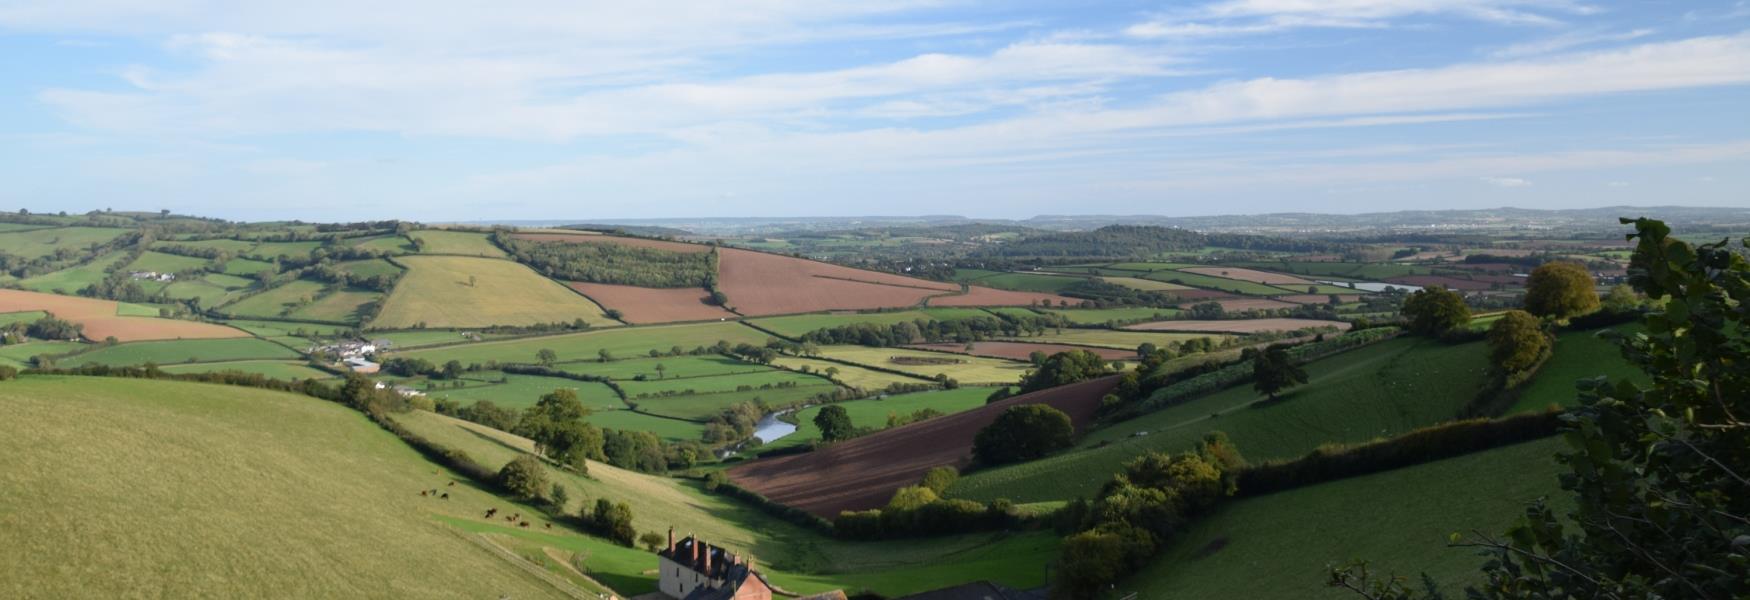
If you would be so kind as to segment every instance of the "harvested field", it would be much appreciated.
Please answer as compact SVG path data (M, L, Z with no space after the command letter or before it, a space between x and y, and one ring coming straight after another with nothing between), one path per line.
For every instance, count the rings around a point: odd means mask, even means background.
M1245 298L1228 299L1214 300L1217 304L1221 305L1224 311L1230 313L1254 310L1272 310L1296 307L1296 304L1269 299Z
M247 332L216 324L149 317L117 316L118 304L113 301L13 290L0 290L0 312L46 311L60 318L84 325L84 336L94 341L101 341L112 336L123 342L146 340L223 338L248 337Z
M1066 412L1079 429L1092 420L1102 397L1117 385L1118 377L1107 377L1018 396L961 413L882 431L809 453L755 461L726 471L735 483L778 502L830 518L845 510L860 510L883 506L897 488L915 484L928 469L943 465L968 466L974 436L1010 406L1043 403Z
M1032 367L1030 363L899 348L878 348L858 346L826 346L821 348L821 356L829 359L928 377L934 377L941 373L964 384L1014 384Z
M773 365L783 368L820 374L824 376L828 369L833 369L834 375L830 378L845 386L872 391L885 389L894 384L921 384L930 382L917 377L901 375L818 359L787 356L781 356L771 361Z
M977 286L969 286L966 294L933 297L928 300L930 306L1026 306L1044 304L1062 306L1066 303L1070 305L1079 305L1083 301L1047 293L1001 290Z
M1003 341L981 341L972 343L973 347L969 352L965 344L947 343L915 344L907 347L988 357L1025 361L1030 359L1031 353L1037 351L1052 355L1059 353L1080 350L1092 352L1107 360L1128 360L1137 358L1135 352L1116 348L1104 347L1091 347L1061 344L1036 343Z
M1349 322L1291 318L1270 318L1266 319L1222 320L1177 320L1148 323L1130 326L1125 329L1140 331L1213 332L1224 333L1249 334L1270 331L1291 331L1306 328L1328 326L1346 330L1352 326Z
M1422 287L1444 286L1450 289L1472 291L1491 289L1495 285L1488 282L1444 276L1422 275L1395 277L1384 280L1388 283L1392 283Z
M617 324L605 316L597 305L575 292L536 273L524 265L506 260L453 256L406 256L395 260L409 269L391 293L371 327L386 329L412 328L422 323L431 327L480 327L492 325L530 325L572 321L578 319L597 327Z
M833 310L852 310L912 306L921 303L926 297L960 290L957 284L930 281L739 249L721 248L720 252L719 287L728 297L730 306L742 315L759 316Z
M605 308L619 310L623 321L637 324L713 320L737 317L721 307L708 304L709 293L700 288L651 288L597 283L571 282L566 285L594 300Z
M1278 300L1300 304L1324 304L1330 302L1330 295L1320 294L1301 294L1275 298ZM1339 304L1345 304L1359 301L1361 296L1353 294L1337 294Z
M512 235L515 239L542 242L557 242L611 244L693 254L708 252L711 247L703 244L691 244L679 242L641 238L610 236L592 233L520 233Z
M1186 267L1178 270L1186 272L1273 285L1283 284L1294 285L1310 285L1314 282L1296 276L1264 271L1243 268L1229 267Z

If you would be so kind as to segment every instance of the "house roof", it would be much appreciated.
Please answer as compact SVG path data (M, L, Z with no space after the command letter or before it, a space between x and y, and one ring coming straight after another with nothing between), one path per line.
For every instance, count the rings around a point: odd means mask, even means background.
M757 579L769 588L763 577L749 567L746 561L721 548L697 540L692 535L674 543L672 551L666 548L657 554L713 579L723 580L724 584L716 588L700 588L687 595L684 600L726 600L734 596L736 591L750 578ZM698 543L698 549L693 548Z

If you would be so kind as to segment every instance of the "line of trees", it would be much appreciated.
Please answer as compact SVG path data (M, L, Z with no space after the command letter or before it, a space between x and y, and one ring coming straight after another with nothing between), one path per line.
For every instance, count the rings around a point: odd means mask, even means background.
M563 280L660 288L715 288L716 276L715 249L702 253L689 253L622 244L561 241L534 241L517 238L508 232L501 231L493 234L492 240L515 259L551 277Z

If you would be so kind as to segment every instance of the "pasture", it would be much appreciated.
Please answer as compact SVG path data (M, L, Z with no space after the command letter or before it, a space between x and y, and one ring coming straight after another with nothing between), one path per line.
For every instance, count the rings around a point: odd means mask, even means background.
M150 271L162 273L174 273L202 269L212 262L207 259L150 251L143 253L126 267L129 271Z
M241 361L170 365L162 367L163 371L176 374L199 373L236 372L261 375L265 377L284 380L315 379L333 379L335 375L309 366L301 362L285 361L247 360Z
M1558 334L1554 352L1529 383L1525 384L1515 405L1508 409L1509 413L1532 412L1543 410L1551 406L1569 407L1578 406L1578 391L1575 386L1577 381L1606 375L1612 382L1627 379L1643 386L1649 383L1646 374L1624 359L1616 345L1598 336L1602 329L1563 331ZM1635 324L1615 328L1626 333L1638 332L1642 326Z
M748 320L750 324L789 338L798 338L813 331L855 324L890 325L904 322L974 318L989 318L990 314L974 308L932 308L924 309L859 313L821 313L759 318Z
M522 409L534 406L541 396L551 393L558 389L569 389L576 392L583 405L593 410L612 410L625 408L618 395L605 384L561 378L491 372L477 372L466 375L469 380L465 387L457 388L448 387L450 381L432 381L429 388L418 382L407 383L412 387L425 391L433 398L447 398L466 404L482 400L489 400L501 407Z
M1272 272L1235 267L1219 266L1209 267L1187 267L1178 270L1183 272L1224 278L1283 287L1303 287L1315 282L1295 276Z
M212 273L197 277L183 277L164 287L162 291L168 297L178 299L197 299L202 307L219 306L237 298L252 285L253 281L239 277L217 273Z
M359 249L370 250L400 254L412 253L417 250L408 237L400 235L385 235L360 239L353 242L352 246Z
M603 428L630 431L646 431L671 441L700 441L705 428L697 422L681 419L662 417L626 409L602 410L593 412L585 418L590 423Z
M307 256L317 248L321 246L323 242L313 241L277 242L262 242L246 253L248 256L266 259L278 257L302 257Z
M53 255L62 248L80 250L85 249L93 245L106 243L130 231L126 229L112 228L78 227L59 227L5 232L0 232L0 252L29 259L34 259Z
M234 258L224 264L223 273L239 276L252 276L260 272L274 270L274 263L245 258Z
M384 259L370 259L368 260L359 260L336 263L335 266L338 270L361 277L386 276L396 276L403 272L402 268Z
M242 319L224 320L224 324L241 329L256 336L269 337L297 336L302 337L323 337L337 335L344 331L345 327L339 325L329 324L277 321L263 321Z
M1010 306L1045 306L1054 305L1060 306L1079 305L1083 300L1065 297L1043 292L1017 291L989 288L975 285L967 288L966 293L931 297L926 302L931 306L954 307Z
M614 360L608 362L584 361L559 364L554 367L570 373L595 375L618 380L630 380L641 376L650 380L706 377L747 373L770 372L770 367L716 354L693 356L668 356L657 358L641 358ZM657 365L663 367L659 372Z
M634 406L637 411L658 416L704 422L731 406L745 402L762 403L769 405L782 405L807 401L819 394L832 392L836 387L823 379L810 377L821 384L792 387L732 391L638 398L628 397L626 402Z
M1013 339L1022 342L1047 343L1092 346L1132 350L1144 343L1152 343L1158 346L1163 346L1170 343L1177 344L1191 339L1208 338L1219 344L1230 336L1217 334L1170 332L1152 332L1121 330L1093 329L1065 329L1060 332L1047 333L1042 335Z
M82 264L57 271L26 278L18 282L21 286L31 291L71 294L104 280L107 276L106 269L127 257L127 251L116 251L101 256Z
M618 383L629 398L637 398L643 396L659 396L665 393L710 393L736 391L743 386L758 388L768 385L791 384L801 386L822 385L829 383L822 377L783 370L760 367L748 372L705 376L649 378L643 381L625 380Z
M235 338L231 339L200 339L135 342L102 347L61 360L62 365L79 365L91 363L113 366L142 365L148 363L162 365L195 362L231 361L247 359L297 359L301 355L285 346L257 338Z
M1110 276L1103 276L1098 278L1109 283L1143 291L1173 291L1190 289L1186 286L1136 277Z
M31 358L40 355L52 355L68 353L91 347L89 344L72 341L34 341L29 343L0 345L0 364L6 364L16 367L28 366Z
M1084 278L1071 276L1030 273L1000 273L977 278L976 285L1007 290L1033 292L1059 292L1083 282Z
M1143 278L1192 287L1253 296L1269 296L1289 294L1289 291L1263 284L1182 271L1173 270L1151 272L1142 276Z
M966 344L952 343L918 344L910 346L915 348L1019 361L1030 361L1034 352L1042 352L1049 356L1064 352L1077 351L1092 352L1107 360L1129 360L1137 358L1136 351L1116 348L1003 341L980 341L971 343L970 350Z
M475 256L493 258L503 258L507 255L489 239L488 234L464 231L456 231L432 229L410 231L409 237L423 244L423 249L419 252L426 254Z
M520 264L504 260L455 256L407 256L396 258L408 270L388 297L370 327L384 329L404 329L419 326L442 327L481 327L491 325L529 325L570 322L579 319L595 327L617 325L603 314L601 308L586 298Z
M28 323L36 321L49 316L47 312L43 311L17 311L19 312L0 313L0 325L10 325L16 323Z
M1126 462L1148 451L1177 452L1191 448L1208 431L1225 431L1248 460L1295 458L1327 442L1352 443L1395 434L1451 419L1486 384L1487 358L1482 342L1448 345L1416 338L1397 338L1306 364L1311 383L1284 392L1277 401L1269 402L1246 383L1090 432L1075 450L1032 462L981 471L962 478L950 491L953 496L986 501L1005 497L1022 503L1090 496Z
M219 308L225 314L240 317L263 317L272 318L285 316L292 311L301 309L315 301L322 293L326 285L318 281L299 279L260 292Z
M1029 363L972 356L898 348L878 348L858 346L826 346L821 348L821 355L830 359L907 373L930 378L943 374L964 384L1014 384L1032 367ZM954 361L947 364L909 364L893 361L897 357L902 361L910 359Z
M1128 326L1126 330L1141 331L1214 332L1220 333L1249 334L1267 332L1283 332L1318 327L1333 327L1339 330L1347 330L1352 327L1351 323L1344 321L1331 321L1311 319L1287 318L1267 318L1263 319L1191 320L1162 321Z
M916 376L902 375L819 359L790 356L780 356L771 363L776 366L799 371L805 370L824 375L829 368L836 371L832 378L843 386L873 391L884 389L893 384L913 384L926 383L926 379Z
M1572 500L1560 490L1556 475L1563 471L1551 457L1565 446L1549 438L1395 470L1329 482L1235 502L1193 522L1187 531L1165 547L1149 567L1117 585L1120 593L1138 592L1143 598L1254 598L1262 600L1339 599L1356 597L1353 593L1324 586L1327 565L1363 558L1375 573L1433 577L1449 596L1458 596L1463 585L1481 583L1481 558L1472 550L1447 546L1452 532L1496 534L1506 529L1530 501L1549 495L1557 515L1571 509Z
M1047 311L1052 314L1063 316L1072 323L1097 325L1112 322L1132 322L1142 320L1163 320L1177 317L1182 311L1169 308L1135 307L1092 309L1063 309Z
M384 295L373 291L353 289L343 289L329 292L318 297L309 303L291 310L286 316L297 319L306 319L316 321L348 323L357 323L361 321L370 305L382 299Z
M697 324L657 326L591 331L568 334L516 338L461 345L396 352L396 356L423 358L440 364L448 360L459 360L465 364L490 362L535 364L539 350L548 349L555 351L560 362L595 360L603 349L618 357L645 357L649 351L667 352L677 347L685 351L713 345L720 341L763 345L770 336L736 322Z
M11 550L0 564L0 597L258 597L294 594L312 597L419 596L564 597L438 522L436 517L474 518L490 506L536 514L465 484L445 487L457 478L349 409L303 396L238 387L132 379L29 377L0 387L0 450L10 462L0 473L0 507L17 517L0 530L0 545ZM452 499L421 498L418 489L446 488ZM419 549L385 553L385 548Z

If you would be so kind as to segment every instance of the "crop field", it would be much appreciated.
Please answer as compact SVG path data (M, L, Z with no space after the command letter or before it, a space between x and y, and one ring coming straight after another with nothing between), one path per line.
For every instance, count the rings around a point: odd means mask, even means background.
M1235 267L1187 267L1178 270L1183 272L1270 285L1291 287L1313 285L1314 282L1296 276L1273 272Z
M982 286L1007 290L1034 292L1058 292L1083 282L1084 278L1071 276L1008 272L981 277L975 282Z
M1447 546L1450 533L1480 531L1492 535L1505 530L1532 500L1549 495L1556 515L1571 511L1572 501L1559 489L1557 474L1564 471L1550 458L1564 445L1551 439L1509 446L1400 469L1240 500L1196 521L1139 574L1118 584L1120 593L1138 592L1142 598L1254 598L1263 600L1340 599L1357 597L1352 592L1324 586L1328 564L1340 564L1352 559L1366 559L1372 572L1432 577L1450 597L1459 594L1463 586L1481 583L1481 558L1472 550ZM1365 526L1356 522L1357 515L1365 515Z
M962 355L896 348L878 348L858 346L827 346L821 348L821 355L830 359L903 372L932 378L942 373L964 384L1014 384L1032 367L1029 363ZM894 357L932 360L945 359L957 361L951 364L903 364L892 361Z
M1105 282L1143 291L1169 291L1190 289L1186 286L1136 277L1110 276L1098 277Z
M710 293L701 288L647 288L634 286L580 282L569 282L568 286L595 301L605 308L621 311L621 320L635 324L647 324L671 322L721 320L738 316L718 306L709 304Z
M239 387L126 379L29 377L0 388L0 450L10 462L0 473L0 506L29 511L30 518L9 519L0 536L9 558L0 562L0 595L11 597L258 597L288 594L316 597L412 596L565 597L435 521L436 516L476 517L488 506L519 508L465 483L451 488L449 502L419 496L416 492L458 479L347 408L301 396ZM383 548L419 549L415 552L383 552Z
M1271 296L1292 293L1282 289L1262 284L1180 271L1153 271L1142 277L1148 279L1222 292L1256 296Z
M982 406L992 391L984 388L968 387L951 390L934 390L875 398L833 403L845 409L855 427L873 430L887 429L887 420L890 415L903 417L924 409L933 409L947 416ZM806 444L820 439L820 430L812 423L823 407L813 406L795 413L797 431L759 448L763 450Z
M1055 305L1060 306L1081 304L1082 300L1060 296L1048 293L1027 291L1016 291L988 288L980 286L969 286L966 293L931 297L927 300L928 305L945 307L960 306L1010 306Z
M617 324L602 313L601 308L586 298L518 263L495 259L449 256L409 256L395 259L409 269L386 300L379 314L369 325L374 328L403 329L423 324L433 327L479 327L491 325L530 325L572 321L578 319L597 327Z
M1033 352L1042 352L1049 356L1059 353L1073 351L1083 351L1092 352L1107 360L1132 360L1136 358L1136 351L1116 348L1004 341L980 341L971 343L971 349L967 349L967 344L949 343L916 344L908 347L923 349L1018 361L1029 361Z
M127 232L129 230L116 228L72 227L61 227L8 232L0 233L0 253L32 259L53 255L62 248L84 249L94 244L106 243Z
M425 390L433 398L445 397L466 404L481 400L489 400L502 407L522 409L534 406L541 396L551 393L558 389L570 389L576 392L583 404L593 410L611 410L625 408L618 395L605 384L561 378L486 372L468 374L468 378L476 380L461 388L445 388L446 381L434 381L434 388L428 390L421 384L408 384L417 389Z
M163 365L192 362L229 361L248 359L298 359L299 353L281 345L255 338L236 338L232 339L200 339L135 342L99 348L59 361L70 366L92 363L114 366L154 364Z
M299 279L266 290L220 308L223 313L240 317L280 317L315 300L326 286L321 282Z
M980 310L967 308L934 308L928 309L858 313L828 313L808 314L752 319L749 323L790 338L798 338L813 331L860 323L887 325L920 320L955 319L989 317L989 313Z
M1603 330L1584 330L1580 331L1565 331L1558 334L1553 354L1533 378L1522 388L1519 400L1508 412L1513 413L1540 411L1550 406L1572 407L1578 405L1578 391L1575 386L1578 380L1606 376L1613 382L1626 379L1642 385L1649 383L1645 373L1623 358L1618 347L1606 340L1596 336ZM1618 327L1627 334L1641 330L1638 324Z
M537 362L537 353L544 348L554 350L561 362L595 360L603 349L618 357L644 357L651 349L666 353L676 346L687 352L697 347L714 345L719 341L763 345L770 336L737 322L725 322L602 330L560 335L518 338L445 347L396 352L396 356L427 359L439 364L452 359L466 363L485 363L490 361L533 364Z
M694 356L668 356L657 358L618 359L608 362L586 361L557 364L553 367L572 373L595 375L618 380L628 380L643 376L649 380L705 377L747 373L771 372L771 367L714 354ZM662 371L656 370L658 365L662 365Z
M837 387L823 379L817 379L822 384L805 386L668 396L639 398L629 397L626 402L635 406L636 410L658 416L705 422L728 407L745 402L761 402L771 405L781 405L806 401L819 394L832 392Z
M856 438L804 454L773 457L733 467L726 473L739 485L781 503L824 516L836 516L840 511L866 509L884 505L898 487L915 484L927 469L944 465L967 466L974 436L1011 405L1046 403L1068 414L1078 428L1091 421L1102 397L1116 385L1118 377L1106 377L1017 396L970 410Z
M223 272L227 274L241 276L250 276L263 271L273 270L273 263L244 258L235 258L225 263Z
M1049 343L1106 347L1133 351L1143 343L1152 343L1161 346L1170 343L1181 343L1187 340L1199 338L1210 338L1219 343L1229 337L1217 334L1091 329L1066 329L1058 333L1048 333L1037 336L1012 339L1019 342Z
M927 383L923 378L900 375L824 360L790 356L782 356L772 361L773 365L800 371L804 369L823 375L828 368L837 369L833 379L845 386L867 390L877 390L884 389L895 383L904 384Z
M428 229L412 231L408 234L412 239L422 241L424 245L423 254L463 255L493 258L502 258L507 255L488 238L488 234L474 232Z
M776 369L764 368L745 373L708 376L651 378L643 381L623 380L619 384L628 397L635 399L641 396L658 396L665 392L684 393L691 391L700 394L735 391L741 386L750 386L754 388L783 383L793 383L798 386L824 385L828 383L824 378L811 375Z
M1310 383L1284 392L1276 402L1268 402L1248 385L1237 386L1092 432L1080 443L1081 449L1032 462L981 471L962 478L951 490L953 496L986 501L1005 497L1020 502L1070 499L1077 496L1090 496L1126 462L1148 451L1177 452L1191 448L1206 431L1226 431L1243 455L1252 461L1297 457L1327 442L1351 443L1391 435L1450 419L1486 384L1487 352L1481 342L1453 345L1402 337L1307 364Z
M17 290L0 290L0 312L47 311L60 318L82 324L84 337L100 341L113 336L119 341L246 337L246 332L216 324L150 317L126 316L118 314L118 304L113 301L48 294Z
M761 316L833 310L855 310L915 306L931 295L959 291L959 285L862 270L824 263L739 249L724 248L719 250L719 288L728 297L730 306L742 315Z
M1147 323L1129 326L1127 330L1142 331L1195 332L1210 332L1248 334L1275 331L1289 331L1317 327L1334 327L1340 330L1347 330L1353 325L1345 321L1331 321L1312 319L1290 318L1266 318L1261 319L1191 320L1178 320Z
M84 264L20 280L19 284L27 290L71 294L104 280L107 275L105 269L126 258L127 251L116 251L99 257Z
M769 516L743 503L703 492L696 483L621 470L605 464L591 463L589 477L549 468L548 478L570 488L572 497L605 498L634 504L634 527L639 531L663 531L672 525L679 532L693 532L712 543L756 557L764 575L779 586L796 593L816 593L833 589L866 591L895 596L948 586L973 578L991 580L1022 589L1042 586L1044 565L1056 556L1056 536L1046 531L1020 534L979 534L874 542L847 542L827 538ZM494 469L531 448L529 440L431 413L419 411L395 418L419 435L465 452ZM612 584L623 594L639 593L653 588L652 560L613 566L592 564L592 575ZM631 411L592 414L592 422L604 415Z
M211 373L231 371L262 375L266 377L284 380L313 379L329 379L336 378L333 374L310 367L301 362L249 360L242 361L171 365L163 367L163 371L170 373Z
M1078 324L1102 324L1117 321L1121 322L1147 319L1160 320L1170 319L1179 315L1182 311L1169 308L1134 307L1124 308L1054 310L1047 312L1065 317L1070 322Z
M152 251L148 251L143 253L126 268L131 271L152 271L162 273L174 273L184 271L200 269L208 265L211 261L207 259L183 256Z

